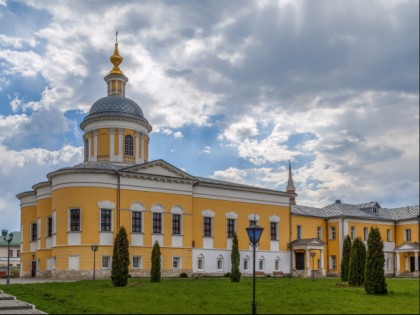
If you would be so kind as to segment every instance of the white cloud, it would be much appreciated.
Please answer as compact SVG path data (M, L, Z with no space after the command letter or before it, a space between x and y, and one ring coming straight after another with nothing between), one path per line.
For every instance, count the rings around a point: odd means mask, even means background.
M198 153L201 154L210 154L212 152L212 148L210 146L206 146Z
M21 37L10 37L3 34L0 34L0 45L3 46L11 46L16 49L19 49L25 46L33 47L37 44L36 40L32 37L23 38Z

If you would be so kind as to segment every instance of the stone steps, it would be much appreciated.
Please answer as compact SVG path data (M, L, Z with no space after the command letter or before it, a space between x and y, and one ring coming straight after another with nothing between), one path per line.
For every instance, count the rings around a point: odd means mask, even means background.
M13 296L4 293L0 289L0 314L47 314L43 312L36 309L35 309L34 305L24 302L18 300Z

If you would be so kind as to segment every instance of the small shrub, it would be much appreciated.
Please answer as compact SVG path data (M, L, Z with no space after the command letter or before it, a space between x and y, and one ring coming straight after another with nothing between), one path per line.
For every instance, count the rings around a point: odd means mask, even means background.
M184 272L183 272L180 274L180 278L188 278L188 275Z
M231 273L229 272L228 272L224 274L224 277L230 277Z

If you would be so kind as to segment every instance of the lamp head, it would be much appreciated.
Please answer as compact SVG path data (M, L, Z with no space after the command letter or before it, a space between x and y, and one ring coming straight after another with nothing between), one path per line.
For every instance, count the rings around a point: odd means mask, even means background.
M7 236L8 232L6 229L3 229L2 232L2 236L5 238Z
M259 226L254 223L251 224L251 225L246 228L247 233L250 241L252 244L255 244L259 242L261 236L264 229L265 228L263 228Z

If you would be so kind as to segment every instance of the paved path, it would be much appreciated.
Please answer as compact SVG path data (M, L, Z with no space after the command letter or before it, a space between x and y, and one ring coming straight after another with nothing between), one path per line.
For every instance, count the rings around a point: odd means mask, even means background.
M78 280L63 280L59 279L39 278L10 278L10 285L17 284L26 284L37 283L56 282L74 282ZM0 285L6 285L7 279L0 279Z
M47 314L43 312L36 309L34 305L24 302L18 300L13 296L4 293L0 289L0 314Z

